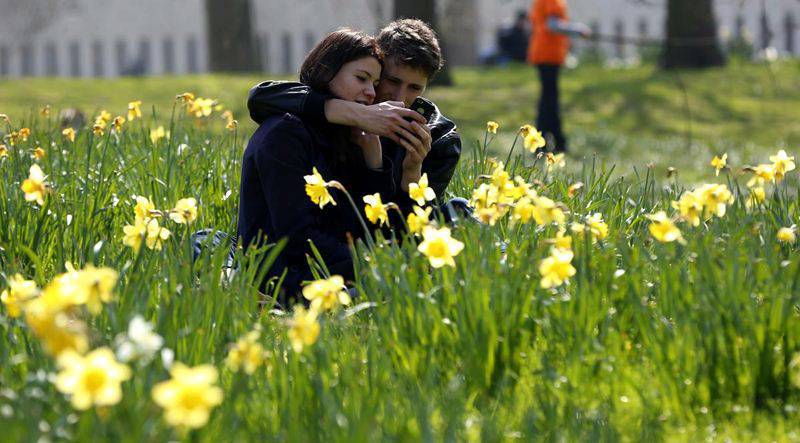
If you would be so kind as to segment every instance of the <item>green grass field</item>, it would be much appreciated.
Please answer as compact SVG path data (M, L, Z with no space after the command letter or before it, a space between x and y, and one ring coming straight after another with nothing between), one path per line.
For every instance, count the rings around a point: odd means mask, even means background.
M726 69L675 73L662 72L651 66L622 69L607 69L594 65L582 66L563 75L562 84L565 127L572 140L573 159L598 157L625 170L654 163L661 175L668 166L674 167L689 181L698 180L707 165L706 158L725 151L740 164L752 163L778 148L789 149L800 142L800 61L787 61L771 64L756 64L733 61ZM269 76L223 76L215 75L103 80L42 79L8 80L0 91L1 112L14 116L19 121L41 106L76 107L90 113L103 109L123 109L132 98L143 100L146 112L157 107L163 119L168 117L173 95L186 91L217 99L230 109L243 126L242 133L246 134L254 129L246 113L246 95L250 87ZM461 68L454 71L455 87L432 87L427 95L460 126L465 145L472 147L482 136L486 121L494 120L502 125L496 150L510 147L516 127L533 122L538 86L535 70L524 65L507 68Z
M0 155L0 288L8 289L17 273L43 290L15 285L0 306L0 424L4 440L153 441L421 441L549 441L800 441L800 263L796 243L778 241L778 231L798 223L797 170L787 171L784 180L764 182L765 198L753 204L743 164L767 164L781 146L794 156L800 134L796 61L773 66L742 65L719 71L684 73L694 117L691 152L686 152L684 104L673 77L646 67L619 71L585 67L565 76L566 106L576 150L562 170L517 148L506 171L532 187L534 213L556 219L524 220L525 201L507 196L485 212L500 217L494 225L464 222L453 227L451 236L464 244L453 265L435 269L413 241L357 244L357 296L348 307L318 314L319 337L299 328L291 316L260 307L258 260L275 248L236 254L241 270L228 279L220 272L227 250L220 246L192 263L188 235L200 227L234 230L242 147L253 126L245 123L243 96L256 77L207 77L101 81L37 80L9 81L0 91L0 112L10 115L11 124L0 122L0 135L28 126L32 133ZM466 150L448 193L467 196L494 171L489 155L508 153L516 127L528 121L535 89L529 70L457 70L457 88L434 88L429 94L463 129ZM128 100L143 99L145 116L100 136L83 129L69 142L53 119L37 115L40 105L81 107L94 117L101 108L124 116ZM121 356L126 330L138 314L152 324L168 352L151 343L152 358L133 359L112 378L115 365L65 353L64 348L85 352L108 347ZM230 133L216 111L200 126L178 106L171 120L174 95L186 91L221 100L243 124ZM157 212L146 212L172 235L135 250L127 245L143 239L124 230L135 225L135 195L150 197ZM703 183L723 185L733 193L701 193L698 226L682 219L672 203ZM573 254L564 284L542 287L555 245ZM234 344L256 328L261 333L249 343L254 371L238 370L226 363ZM662 242L648 216L662 210L674 219L684 241ZM179 199L196 198L199 217L188 226L166 216ZM175 363L213 366L193 378L174 370ZM484 155L483 132L488 119L502 123ZM118 272L116 285L85 270L90 264ZM38 179L29 175L34 163L46 174L41 204L35 201ZM716 176L708 161L727 150L729 167ZM290 330L310 339L300 352L293 348ZM163 123L170 135L153 141L149 131ZM174 376L179 388L174 396L161 383ZM544 195L557 203L563 219L547 206ZM661 171L675 165L679 175L666 179ZM196 429L169 424L192 419ZM40 160L31 155L37 145L47 152ZM594 234L577 229L578 222L598 230ZM591 215L600 213L608 235Z

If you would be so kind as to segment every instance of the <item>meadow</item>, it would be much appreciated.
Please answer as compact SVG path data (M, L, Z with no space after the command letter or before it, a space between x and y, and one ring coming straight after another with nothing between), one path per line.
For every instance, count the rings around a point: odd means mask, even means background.
M590 67L565 78L575 151L566 159L542 154L525 110L534 94L528 70L456 70L457 88L433 88L430 96L463 127L464 153L447 195L471 196L478 220L460 220L446 233L438 220L419 222L420 237L399 242L376 235L374 241L355 244L357 280L351 301L319 265L320 282L309 285L310 309L277 311L257 288L264 271L255 264L270 258L281 245L236 252L237 272L222 273L228 247L210 248L194 262L188 234L205 226L234 233L242 149L252 129L243 108L243 92L258 79L225 76L91 81L40 79L13 81L0 92L4 151L0 150L0 272L4 291L0 319L0 427L8 441L60 440L99 441L248 441L589 440L593 441L800 440L800 260L795 239L799 200L793 150L800 136L796 61L769 67L754 65L685 74L698 110L687 155L681 94L670 89L671 77L646 67L614 71ZM55 114L65 105L80 106L91 118L74 133L60 129ZM479 92L490 82L502 83L493 97ZM320 186L340 203L347 204L340 191ZM755 100L741 85L764 88Z

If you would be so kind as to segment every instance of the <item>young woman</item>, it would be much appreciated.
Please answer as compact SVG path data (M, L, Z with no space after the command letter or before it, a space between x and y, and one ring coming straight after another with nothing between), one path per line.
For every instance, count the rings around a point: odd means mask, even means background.
M288 241L267 274L268 278L286 274L282 284L284 301L297 293L303 280L311 279L307 256L311 256L310 241L316 247L330 272L354 279L349 240L365 235L355 213L343 194L334 189L329 189L336 203L320 208L306 195L304 176L311 175L314 168L328 181L335 180L343 184L360 206L362 196L378 192L385 198L395 193L391 161L383 155L379 138L356 129L289 114L267 118L250 139L243 158L238 223L238 236L243 245L274 243L284 238ZM307 56L301 68L300 81L318 93L368 105L375 99L375 86L379 80L382 68L382 56L374 38L350 29L340 29L326 36ZM324 106L324 100L316 105Z

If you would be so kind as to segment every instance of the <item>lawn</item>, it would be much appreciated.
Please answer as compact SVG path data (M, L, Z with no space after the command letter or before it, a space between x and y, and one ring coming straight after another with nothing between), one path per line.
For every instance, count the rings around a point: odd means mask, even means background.
M245 121L243 94L258 78L220 76L90 81L39 79L7 82L0 92L0 112L10 115L10 123L0 121L0 134L17 133L0 156L0 311L0 425L6 440L149 441L532 441L666 441L729 440L796 441L800 439L800 263L795 235L800 202L793 163L775 156L782 145L794 156L798 139L797 62L773 66L737 65L725 70L683 73L693 112L691 152L686 152L684 99L673 90L675 77L646 67L612 71L587 66L565 75L566 105L576 149L564 167L524 152L519 142L505 170L490 156L505 158L517 127L526 121L535 90L528 70L457 70L455 88L434 88L430 94L462 127L466 149L448 192L472 197L482 222L461 219L446 235L435 220L421 238L390 241L376 233L374 241L354 244L356 275L354 299L342 307L338 289L328 294L332 309L274 311L268 298L258 292L262 262L281 246L236 251L237 273L221 273L228 247L211 247L193 262L189 233L204 226L234 232L243 144L253 127ZM41 105L82 107L93 118L102 109L125 116L129 100L143 100L143 114L112 131L110 122L95 134L88 126L71 136L37 111ZM206 117L190 116L174 95L186 91L218 99L226 106ZM709 164L713 152L729 151L728 166L717 175ZM229 108L243 124L229 131L220 115ZM502 123L483 147L485 120ZM762 165L760 179L741 169L747 163ZM341 206L349 203L339 190L331 192ZM443 241L455 249L418 246ZM670 165L679 173L667 179L662 173ZM327 277L324 266L317 264L320 279Z
M566 72L562 79L565 128L572 139L573 159L597 157L624 170L653 163L661 174L672 165L690 181L700 178L709 157L725 151L740 164L752 163L777 148L791 148L800 144L800 61L786 61L770 64L746 63L734 60L727 68L702 71L664 72L652 66L607 69L596 65L586 65ZM168 118L173 95L186 91L218 99L243 123L242 134L254 130L246 111L246 94L250 87L269 76L238 76L208 75L104 80L40 79L8 80L0 90L0 111L22 120L38 107L48 104L55 108L76 107L89 113L104 109L122 109L134 97L143 101L146 112L158 108L162 119ZM534 111L538 88L535 70L524 65L507 68L459 68L454 71L455 87L431 87L427 94L461 129L465 145L472 147L481 139L486 121L493 120L502 124L497 151L510 147L517 127L535 120Z

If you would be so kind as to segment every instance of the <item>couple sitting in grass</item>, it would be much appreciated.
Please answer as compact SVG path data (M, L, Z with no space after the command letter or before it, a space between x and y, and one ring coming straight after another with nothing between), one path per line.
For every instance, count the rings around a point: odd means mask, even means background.
M251 90L248 105L251 117L260 125L250 140L244 155L237 232L243 246L273 243L285 238L287 242L268 272L262 290L267 287L267 281L282 279L280 301L287 302L297 294L302 282L313 279L308 261L314 245L328 270L349 280L355 279L349 241L369 236L370 231L385 223L387 229L401 228L402 220L382 213L382 203L394 202L403 214L411 213L414 206L435 205L446 221L459 211L469 211L464 199L436 200L430 191L416 201L409 196L409 189L418 190L427 183L437 199L442 199L460 158L461 144L454 123L446 118L429 101L422 104L432 110L427 119L409 107L423 92L443 63L436 35L423 21L405 19L391 23L375 38L358 31L342 29L329 34L308 54L300 70L300 83L270 81L259 84ZM322 187L332 181L338 182L348 195L337 185ZM364 227L361 220L378 222ZM365 214L365 202L370 203L369 213Z

